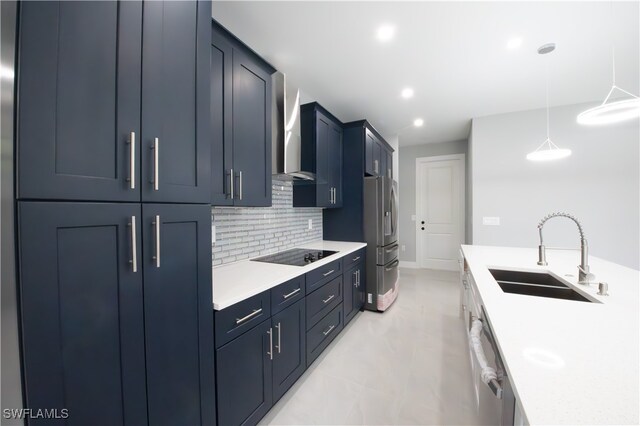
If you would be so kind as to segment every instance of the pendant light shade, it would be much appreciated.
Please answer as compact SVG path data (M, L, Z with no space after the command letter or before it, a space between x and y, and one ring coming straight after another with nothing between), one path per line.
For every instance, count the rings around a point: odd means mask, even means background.
M577 123L584 125L603 125L615 123L635 118L640 117L640 98L618 87L614 84L602 104L593 108L584 111L577 116ZM631 96L631 98L610 102L609 99L615 90L617 90Z
M580 113L577 117L577 123L584 125L606 125L640 117L640 98L621 88L616 85L615 50L612 42L612 86L601 105L589 109ZM612 95L617 91L624 95L626 98L616 101L609 101ZM613 18L613 1L611 4L611 23L613 28L614 19Z
M567 149L560 148L547 138L536 150L528 154L527 155L527 159L531 161L550 161L559 159L567 157L571 154L571 150Z
M527 160L538 162L545 161L552 161L567 157L571 154L571 150L560 148L550 139L549 124L549 79L548 64L546 70L546 114L547 136L545 140L537 149L526 156ZM555 43L549 43L542 46L538 49L538 53L542 55L550 53L555 50Z

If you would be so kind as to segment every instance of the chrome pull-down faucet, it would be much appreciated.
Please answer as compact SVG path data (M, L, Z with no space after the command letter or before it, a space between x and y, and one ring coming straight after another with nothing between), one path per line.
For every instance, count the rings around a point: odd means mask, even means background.
M556 217L564 217L570 219L576 223L580 236L581 263L578 267L578 284L587 284L596 277L590 273L588 262L588 245L581 223L572 215L562 212L556 212L547 215L539 222L538 227L540 242L538 249L539 259L537 263L538 265L545 266L548 264L546 260L546 249L543 242L543 237L542 230L545 223L550 219Z

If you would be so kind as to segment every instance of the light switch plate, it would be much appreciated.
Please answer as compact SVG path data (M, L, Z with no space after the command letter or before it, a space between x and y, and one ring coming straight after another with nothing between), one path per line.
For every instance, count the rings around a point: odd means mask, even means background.
M416 220L416 215L411 215L411 220L414 221Z
M490 226L499 226L500 224L500 217L483 217L483 225Z
M312 230L313 228L313 223L312 219L308 219L308 230Z

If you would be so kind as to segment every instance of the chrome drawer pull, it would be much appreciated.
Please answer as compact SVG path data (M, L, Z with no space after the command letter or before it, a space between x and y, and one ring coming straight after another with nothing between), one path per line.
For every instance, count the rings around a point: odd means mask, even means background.
M331 325L327 330L323 332L324 336L327 336L335 327L335 325Z
M354 258L351 260L354 262L360 259L360 256L358 256Z
M323 300L324 305L325 304L332 300L335 296L336 295L331 294L333 295L331 295L325 300Z
M328 271L329 272L323 274L324 277L325 275L325 277L335 272L335 270L332 270Z
M262 312L262 308L258 308L260 309L256 309L251 313L245 316L246 317L238 318L236 320L236 325L238 325L254 317Z
M285 299L285 300L294 295L300 292L301 290L301 288L297 288L297 289L287 294L285 294L283 295L283 299Z
M161 224L159 215L156 215L153 223L155 230L155 255L151 257L155 262L157 268L160 268L160 256L161 252L160 241L160 228Z

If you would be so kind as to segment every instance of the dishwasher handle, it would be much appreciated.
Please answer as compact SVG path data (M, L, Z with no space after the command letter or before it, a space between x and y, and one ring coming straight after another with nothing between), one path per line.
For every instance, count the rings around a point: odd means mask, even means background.
M495 369L489 366L483 348L482 349L481 337L483 330L483 322L475 317L472 322L469 338L469 343L476 359L480 367L480 372L481 380L489 387L492 392L498 399L502 399L503 395L503 389L498 380L498 377Z

